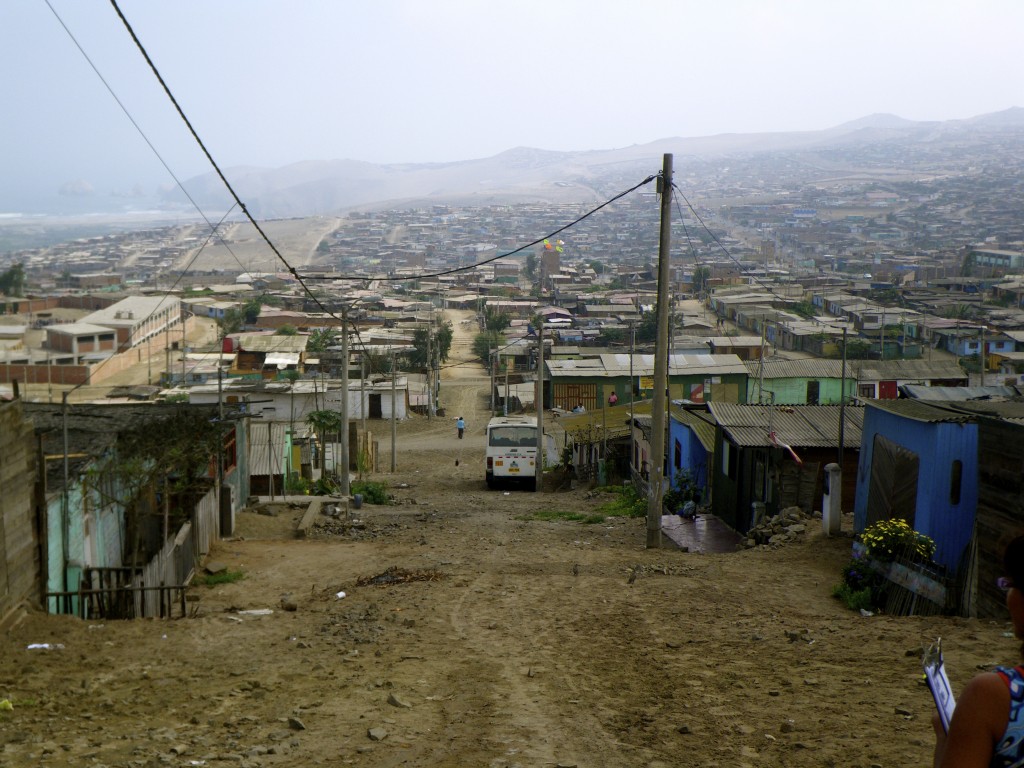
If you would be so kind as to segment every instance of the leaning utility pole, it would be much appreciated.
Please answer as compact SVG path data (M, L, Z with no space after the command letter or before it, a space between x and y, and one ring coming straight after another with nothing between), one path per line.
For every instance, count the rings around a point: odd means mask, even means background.
M663 171L659 181L661 196L661 217L657 293L657 330L654 366L654 394L652 406L651 435L651 471L647 519L647 548L657 548L661 546L661 511L663 495L663 472L665 461L665 452L668 398L668 369L670 294L669 286L670 274L670 259L669 255L673 164L673 154L664 154L663 159Z

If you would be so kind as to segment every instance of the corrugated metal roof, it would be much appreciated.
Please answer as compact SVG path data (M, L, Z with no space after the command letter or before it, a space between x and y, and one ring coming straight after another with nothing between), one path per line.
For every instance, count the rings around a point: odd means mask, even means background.
M963 402L949 403L948 407L961 411L1008 420L1019 420L1024 419L1024 399L1012 399L1008 400L975 400Z
M304 352L309 337L303 335L297 335L293 336L273 334L259 335L253 334L239 336L239 345L242 350L249 352Z
M626 404L598 409L581 414L575 414L564 416L559 419L559 424L565 432L571 435L575 432L584 434L591 430L597 431L606 430L607 438L623 437L629 435L630 404ZM634 402L632 413L639 415L649 415L651 411L651 400Z
M774 431L778 440L793 447L828 447L837 445L842 407L835 405L807 405L785 406L745 405L711 402L709 408L716 421L736 444L742 446L770 446L769 432ZM860 447L864 413L864 408L848 405L845 409L844 444L848 448Z
M1003 386L947 387L940 386L934 387L919 385L908 384L899 387L909 398L930 401L973 401L981 399L989 399L994 397L1011 398L1018 396L1024 396L1024 388L1007 385Z
M766 379L791 378L831 378L840 379L842 375L843 365L841 360L817 358L796 360L774 359L767 359L760 361L747 361L745 365L749 376L755 379L762 375ZM853 365L848 361L846 367L846 378L851 379L856 379L856 372Z
M949 422L954 423L965 423L973 420L973 417L967 414L959 413L920 400L906 399L891 399L883 400L863 399L862 402L867 406L876 408L907 418L922 422L935 423Z
M568 360L546 360L546 366L553 377L602 377L607 378L629 376L631 371L634 376L652 376L654 371L654 355L634 354L631 369L629 353L620 354L604 354L592 359ZM746 374L747 370L742 361L734 354L675 354L670 356L670 367L669 374L673 376Z
M671 418L691 428L704 448L711 453L714 449L716 427L710 415L703 411L695 411L678 406L672 405L670 409Z
M954 361L898 360L886 360L884 361L863 361L853 364L858 366L858 377L861 381L878 380L932 379L960 379L967 380L967 375Z

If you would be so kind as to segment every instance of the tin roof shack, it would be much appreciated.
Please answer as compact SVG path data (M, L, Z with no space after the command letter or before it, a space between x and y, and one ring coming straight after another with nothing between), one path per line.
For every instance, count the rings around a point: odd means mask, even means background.
M282 370L304 371L304 361L308 337L303 335L240 334L237 339L236 357L230 373L231 376L257 375L265 379L276 379Z
M790 360L768 360L752 361L747 363L748 378L746 402L771 402L790 405L819 405L837 404L856 395L857 389L857 377L854 367L847 361L845 383L843 377L843 364L841 360L812 359Z
M631 457L633 452L630 421L630 404L620 401L617 406L599 408L580 414L567 414L558 419L558 424L564 431L567 443L571 450L572 461L575 477L580 480L593 480L600 484L609 484L630 478ZM635 402L633 413L645 415L649 422L651 401Z
M961 566L972 532L977 504L977 426L976 417L923 401L902 399L898 400L863 400L866 406L854 512L854 530L859 533L873 523L892 518L902 518L915 530L932 538L936 544L935 561L955 574Z
M682 489L682 485L687 485L699 495L699 503L706 504L710 501L710 474L714 453L716 425L705 406L684 406L674 402L670 407L669 434L667 452L670 487Z
M856 366L858 382L857 395L864 398L893 399L898 398L898 387L907 384L918 384L930 386L965 386L968 382L968 375L953 361L901 360L880 360L876 361L857 361L851 364Z
M819 508L824 486L824 465L837 461L841 416L843 420L844 467L855 467L860 445L864 411L861 407L741 405L713 401L708 408L717 425L712 476L712 512L740 533L750 530L755 525L753 503L765 503L764 515L768 517L789 506L798 506L809 513ZM843 483L844 508L852 507L854 486L848 471Z
M206 552L220 534L232 532L234 515L248 496L248 473L244 462L245 422L240 420L217 421L218 409L180 405L93 405L64 408L58 404L25 404L25 414L31 418L43 454L51 460L38 469L45 523L40 535L45 542L42 567L49 612L113 618L160 615L170 607L156 585L183 585L190 576L195 557ZM218 455L222 460L224 489L219 499L214 489ZM125 602L118 590L127 589L134 597ZM64 481L66 459L68 482Z
M967 585L962 603L967 605L965 613L982 618L1006 618L1005 595L996 587L996 579L1002 575L1002 550L1006 543L1024 531L1024 417L1003 418L985 416L978 420L978 502L975 527L977 583ZM1016 406L1021 409L1022 404L1017 401Z
M571 410L581 403L588 410L600 408L614 391L620 404L629 400L631 381L636 399L651 398L654 386L654 355L634 354L616 354L602 354L597 357L577 360L546 360L546 405ZM747 369L736 355L672 354L669 361L669 394L672 399L702 403L708 401L743 402L746 396Z

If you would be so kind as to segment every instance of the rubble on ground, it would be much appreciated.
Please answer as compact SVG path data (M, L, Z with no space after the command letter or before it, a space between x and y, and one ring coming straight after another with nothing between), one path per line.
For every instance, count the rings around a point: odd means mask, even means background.
M782 510L777 514L764 520L747 532L746 537L737 547L742 548L752 548L758 546L769 546L775 548L794 541L804 538L814 521L820 521L822 516L820 511L809 513L797 506L791 506Z

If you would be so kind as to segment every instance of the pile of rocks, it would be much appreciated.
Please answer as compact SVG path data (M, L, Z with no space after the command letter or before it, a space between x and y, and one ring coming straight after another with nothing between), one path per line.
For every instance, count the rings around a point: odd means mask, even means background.
M820 521L822 517L821 512L807 513L796 505L782 510L777 514L762 521L748 532L745 539L739 543L739 548L752 548L758 546L766 546L777 547L803 538L816 520Z

